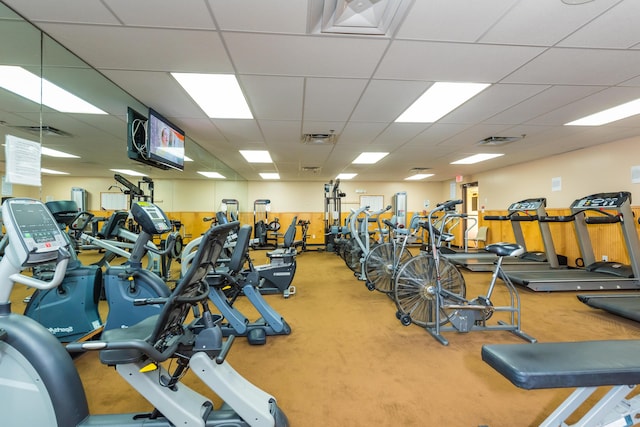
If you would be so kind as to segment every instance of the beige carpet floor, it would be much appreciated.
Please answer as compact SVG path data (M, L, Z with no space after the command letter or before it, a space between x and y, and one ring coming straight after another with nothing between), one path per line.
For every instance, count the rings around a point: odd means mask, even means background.
M520 343L524 341L508 332L501 331L460 333L446 332L449 346L443 346L417 325L402 326L395 316L395 305L388 296L366 288L334 253L306 252L298 255L298 268L294 282L298 292L287 300L279 295L266 296L268 301L292 326L292 335L269 337L265 346L250 346L243 337L236 340L228 357L230 364L247 379L273 395L287 415L292 426L470 426L487 425L493 427L538 425L572 390L566 389L524 391L515 387L481 360L481 345L488 343ZM600 339L640 339L640 325L590 308L579 302L573 292L536 293L521 288L523 330L543 342ZM100 365L96 354L88 353L75 360L84 382L92 412L100 413L149 410L150 406L121 379L113 369ZM482 294L490 278L489 273L465 273L469 296ZM258 317L244 299L236 303L252 320ZM190 372L184 380L198 391L206 392ZM499 306L503 286L499 283L494 303ZM258 264L263 262L263 252L253 252Z

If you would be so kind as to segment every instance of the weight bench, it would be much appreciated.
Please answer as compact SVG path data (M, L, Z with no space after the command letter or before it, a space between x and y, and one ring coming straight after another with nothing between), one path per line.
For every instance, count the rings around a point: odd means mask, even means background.
M522 344L506 344L484 345L482 349L482 359L518 387L529 390L551 388L578 388L539 426L552 427L568 426L565 421L598 387L613 386L574 426L630 426L640 422L640 396L625 399L640 381L640 362L637 357L640 346L640 340L605 340L599 341Z

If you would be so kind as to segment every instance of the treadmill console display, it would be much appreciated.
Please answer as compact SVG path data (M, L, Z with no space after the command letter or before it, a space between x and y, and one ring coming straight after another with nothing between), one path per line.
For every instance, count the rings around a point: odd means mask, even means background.
M509 206L508 211L511 212L521 211L536 210L542 206L542 207L546 206L546 199L529 199L517 202L516 202Z
M162 234L171 231L172 225L170 221L163 211L156 205L152 203L143 201L133 203L131 210L131 213L137 223L141 226L143 230L149 234Z
M631 202L631 196L629 192L621 192L617 193L602 193L591 195L575 201L570 208L574 209L592 209L613 208L622 206L626 202Z
M2 211L5 224L10 241L15 242L19 241L23 244L17 247L22 249L22 253L18 253L21 262L25 264L33 264L52 261L57 258L58 249L67 246L67 242L53 216L41 201L29 199L8 199L3 205Z

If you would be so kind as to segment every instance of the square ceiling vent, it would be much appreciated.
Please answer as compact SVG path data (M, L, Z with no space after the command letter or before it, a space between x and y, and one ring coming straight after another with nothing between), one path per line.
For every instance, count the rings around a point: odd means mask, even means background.
M315 21L311 23L315 33L330 33L385 36L393 33L404 17L411 3L411 0L315 0L312 9L311 19Z
M335 134L331 133L324 134L322 133L310 133L308 134L303 134L302 139L302 143L308 145L315 145L319 146L326 145L332 145L336 143L337 138Z

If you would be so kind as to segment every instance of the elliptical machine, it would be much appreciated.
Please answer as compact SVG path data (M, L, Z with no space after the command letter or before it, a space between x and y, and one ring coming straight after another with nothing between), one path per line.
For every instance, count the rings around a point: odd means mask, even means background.
M47 330L30 318L12 313L9 297L15 281L41 289L52 289L62 281L69 260L68 245L50 212L37 199L8 199L2 206L3 221L9 236L9 244L0 263L0 393L0 409L3 425L18 426L96 427L101 426L140 427L207 426L264 426L287 427L289 422L273 397L256 387L237 373L225 360L233 340L228 340L223 344L217 323L220 319L209 312L207 305L208 287L203 279L211 264L215 263L231 225L216 226L208 231L189 272L178 285L171 296L161 301L163 309L160 314L125 330L117 329L103 333L102 341L69 344L68 351L100 350L100 362L114 367L119 374L156 408L149 414L133 414L90 415L81 380L70 356L64 348ZM214 410L212 401L184 385L179 379L189 367L211 390L226 402L220 409ZM56 266L52 281L46 282L19 273L25 268L56 260ZM184 324L187 314L198 304L200 315L189 325ZM169 372L160 364L170 359L176 359L174 372Z
M74 242L67 233L61 233L69 246L70 260L62 283L53 289L44 290L36 289L29 299L23 315L33 319L45 327L61 342L81 341L91 339L102 331L103 325L98 308L103 278L102 269L94 265L82 265L75 252ZM79 212L75 201L55 201L46 203L47 208L53 215L61 230L65 230L67 227L77 229L85 226L92 216L86 212ZM38 278L45 280L53 275L49 265L39 269L34 269L34 275Z

